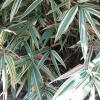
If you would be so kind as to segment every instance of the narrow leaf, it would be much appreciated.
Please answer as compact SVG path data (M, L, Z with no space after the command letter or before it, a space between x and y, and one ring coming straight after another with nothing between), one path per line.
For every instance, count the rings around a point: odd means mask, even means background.
M11 11L10 18L10 22L11 22L14 16L17 12L21 4L22 0L14 0L14 1Z
M41 68L40 68L44 73L50 77L50 78L55 79L55 78L49 68L47 67L43 64ZM38 64L38 60L35 60L35 63Z
M16 74L15 65L13 60L11 56L5 54L4 57L5 61L7 65L7 67L9 70L11 81L11 85L12 83L13 88L15 88L16 80Z
M67 13L64 18L62 22L61 22L59 27L58 30L55 40L55 42L61 37L61 33L62 34L66 31L70 24L73 20L78 10L78 6L77 5L73 7L72 7Z
M7 83L8 79L7 74L7 69L6 69L4 57L2 57L1 60L2 73L2 77L3 85L3 94L4 92L3 96L3 100L5 97L5 100L7 100L7 90L8 84Z
M34 57L35 56L39 54L41 54L45 52L50 50L50 47L45 47L43 48L42 48L34 52L33 53Z
M89 1L90 0L77 0L77 2L82 3Z
M1 9L3 9L13 2L15 0L5 0L5 2L3 4Z
M21 19L27 15L35 8L36 8L36 6L40 4L43 0L35 0L26 10L22 15L20 19Z
M68 0L64 2L55 7L46 14L47 15L52 13L57 10L61 7L65 5L67 5L65 4L69 1Z
M50 53L49 51L47 52L46 52L39 62L38 65L39 70L40 69L46 59Z
M36 35L37 31L35 27L33 26L31 26L29 30L32 38L37 48L39 49L39 45Z
M88 39L86 26L86 22L85 17L84 10L81 8L79 12L79 24L80 36L81 46L83 54L84 59L86 60L87 51L88 49Z
M33 81L37 94L39 98L39 100L42 100L42 94L40 81L38 72L39 72L36 67L36 66L33 65L33 69L32 76Z
M63 99L67 100L65 99L70 100L71 95L70 94L72 90L74 87L75 86L85 77L87 73L85 72L80 71L82 72L77 74L78 75L73 76L65 81L58 90L54 96L52 100L65 100ZM68 94L68 95L67 96L67 94Z
M52 61L58 74L60 77L61 74L57 63L55 57L52 53L51 51L50 55L52 59Z
M24 42L24 45L29 56L33 61L33 55L29 46L27 42L26 41L22 41Z
M94 9L90 8L84 8L91 13L99 18L100 18L100 12Z
M62 59L58 54L56 51L53 50L51 51L52 53L59 62L66 68L66 65L65 65L63 60Z
M49 38L50 40L50 37L53 33L54 32L54 28L50 28L46 30L43 34L40 40L40 44L45 38L46 40L47 42L48 40ZM47 38L48 38L48 39L47 39Z
M85 14L87 18L87 19L91 25L94 31L100 40L100 34L95 25L93 22L93 21L88 11L84 9Z
M31 66L28 70L28 77L27 75L28 81L28 100L29 100L31 88L31 78L32 72L32 68Z

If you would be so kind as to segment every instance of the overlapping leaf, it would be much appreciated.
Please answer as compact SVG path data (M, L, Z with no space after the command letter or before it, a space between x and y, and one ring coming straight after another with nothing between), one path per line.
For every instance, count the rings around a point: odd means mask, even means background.
M66 66L64 62L61 57L60 57L56 51L53 50L51 51L53 56L66 68Z
M10 22L11 22L14 16L17 12L21 4L22 0L14 0L14 1L11 12L10 17Z
M14 62L12 57L8 55L5 54L4 57L5 61L7 65L7 69L8 68L11 80L11 85L12 83L13 88L15 88L16 80L16 71Z
M95 24L94 24L92 19L88 11L84 9L85 15L87 19L91 25L94 31L100 40L100 36L99 32L96 27Z
M15 0L5 0L5 2L3 4L1 9L3 9L13 2Z
M70 24L73 20L78 10L78 6L77 5L73 7L66 13L66 14L64 18L60 24L60 26L59 26L57 34L55 40L56 41L61 37L61 33L62 35L68 28Z
M3 99L7 100L7 91L8 85L7 87L8 78L7 73L7 69L5 65L5 61L3 56L1 59L2 74L2 78L3 84L3 90L4 94L3 95Z
M26 10L23 14L22 14L20 19L21 19L27 15L39 4L44 0L35 0Z
M35 86L36 92L38 96L39 100L42 100L42 93L40 80L39 72L35 65L33 65L33 66L32 79Z
M86 58L88 47L88 38L86 26L86 23L84 11L81 7L79 14L79 26L80 36L81 46L83 54L84 59L86 60Z
M73 90L76 85L82 80L84 79L87 74L86 72L82 72L70 78L63 83L63 84L59 89L54 96L52 100L61 100L59 99L63 100L62 99L64 100L68 99L67 100L71 99L72 93ZM73 89L72 88L73 86ZM68 94L68 95L67 96L67 94Z
M38 34L38 33L35 27L33 26L31 26L29 30L32 38L37 48L39 49L39 44L37 39L36 34Z

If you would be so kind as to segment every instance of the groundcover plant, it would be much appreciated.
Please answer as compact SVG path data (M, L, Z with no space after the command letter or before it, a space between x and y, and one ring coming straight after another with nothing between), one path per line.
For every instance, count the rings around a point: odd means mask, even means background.
M98 0L1 0L0 3L0 96L2 100L20 100L18 99L25 100L96 100L100 97L100 1Z

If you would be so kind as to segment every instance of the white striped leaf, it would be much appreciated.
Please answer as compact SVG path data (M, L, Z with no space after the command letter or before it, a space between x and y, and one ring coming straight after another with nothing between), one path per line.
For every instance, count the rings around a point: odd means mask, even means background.
M73 20L78 10L78 6L77 5L73 7L66 13L66 14L64 18L60 24L59 28L58 29L57 36L56 34L55 42L61 37L61 33L62 34L66 31Z
M50 53L49 51L47 52L46 52L39 62L38 65L39 70L42 66L44 62Z
M11 22L14 16L17 12L21 4L22 0L15 0L12 7L10 17L10 22Z
M86 58L88 47L88 38L86 26L86 22L85 17L84 10L81 8L79 12L79 26L80 36L81 46L83 54L84 59L86 60Z
M16 80L16 71L14 62L11 56L5 54L4 57L5 61L7 65L7 69L8 68L11 80L11 84L13 87L14 88L15 88Z
M7 100L7 93L8 83L7 85L8 78L7 73L7 69L5 65L5 61L3 56L1 59L2 74L2 78L3 90L3 100L5 97L5 100Z
M36 65L34 63L33 65L33 69L32 72L33 70L32 75L33 83L35 87L36 92L38 96L39 100L43 100L42 97L42 93L40 79L40 73Z
M100 12L94 9L90 8L84 8L92 14L98 17L99 19L100 17Z
M51 51L53 56L66 68L66 66L64 62L61 57L60 57L56 51L53 50Z
M82 72L78 74L74 76L73 76L65 81L62 85L58 90L54 96L52 100L70 100L71 96L73 93L72 94L72 89L81 81L84 79L87 74L87 72L85 71L80 71ZM67 96L67 94L68 94L68 95Z
M3 9L13 2L15 0L6 0L3 4L1 9Z
M20 19L21 19L30 13L36 6L40 4L43 0L35 0L26 10L23 14L22 14Z
M77 2L81 3L89 1L90 0L77 0Z
M39 45L36 34L38 34L38 33L35 27L33 26L31 26L29 30L30 32L31 37L33 40L37 48L39 49Z
M100 40L100 34L95 25L93 22L93 21L88 11L84 9L85 15L87 19L91 25L94 31Z

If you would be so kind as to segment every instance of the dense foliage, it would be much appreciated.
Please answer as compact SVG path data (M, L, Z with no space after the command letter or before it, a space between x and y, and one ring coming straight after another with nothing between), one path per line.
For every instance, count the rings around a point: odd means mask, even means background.
M3 100L20 98L23 100L95 100L97 94L100 96L100 36L100 0L1 0L0 3L0 88L1 93L0 95L3 99Z

